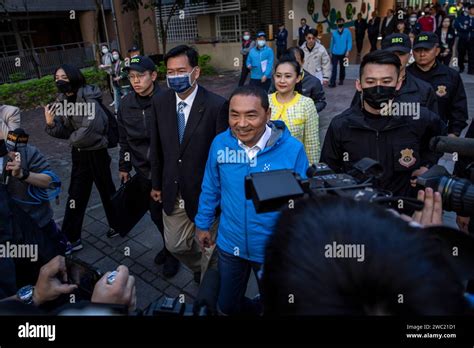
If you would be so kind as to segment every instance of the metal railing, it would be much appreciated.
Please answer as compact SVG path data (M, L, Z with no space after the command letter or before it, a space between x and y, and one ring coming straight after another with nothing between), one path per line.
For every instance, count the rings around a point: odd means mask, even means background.
M190 0L186 0L185 5L181 13L185 16L201 15L206 14L215 13L219 13L237 11L241 10L240 0L219 0L212 4L206 3L208 2L204 0L201 2L192 4ZM166 5L162 5L162 14L164 18L167 18L174 4L168 4ZM157 17L160 15L157 7L155 11ZM181 8L174 14L179 16Z
M60 45L40 47L21 51L15 51L5 52L0 54L0 83L7 83L41 77L49 74L53 74L55 69L62 64L70 64L82 68L94 65L94 51L93 46L83 42Z

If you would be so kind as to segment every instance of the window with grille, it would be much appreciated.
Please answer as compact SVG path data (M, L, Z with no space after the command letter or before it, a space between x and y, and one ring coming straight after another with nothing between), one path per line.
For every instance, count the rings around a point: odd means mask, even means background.
M196 16L185 16L185 18L181 19L177 16L173 16L170 21L167 34L167 42L194 41L198 37L197 22ZM158 38L161 43L161 37L159 31L159 22L157 26L158 34ZM157 17L157 21L159 21L159 17Z
M222 14L216 15L216 20L217 36L219 40L224 41L239 42L242 32L242 28L241 17L238 13L236 14Z

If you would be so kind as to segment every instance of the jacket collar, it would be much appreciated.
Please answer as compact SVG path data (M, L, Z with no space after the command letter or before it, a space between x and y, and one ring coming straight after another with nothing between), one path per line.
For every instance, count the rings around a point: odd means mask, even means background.
M355 128L372 129L368 123L366 122L364 112L363 114L361 107L359 103L350 108L350 114L347 115L348 126ZM387 125L382 131L388 130L393 128L397 128L403 126L407 124L407 117L390 117L390 121ZM383 117L389 117L387 116L380 116Z

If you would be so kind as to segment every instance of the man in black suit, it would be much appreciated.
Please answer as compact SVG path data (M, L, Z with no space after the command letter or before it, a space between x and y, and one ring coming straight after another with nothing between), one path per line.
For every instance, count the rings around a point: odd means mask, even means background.
M387 15L383 20L381 30L382 38L384 38L389 35L390 35L394 32L396 24L396 20L394 17L394 13L393 9L388 9L387 11Z
M300 20L301 25L298 29L298 34L299 38L298 43L298 47L300 47L304 44L306 40L305 37L311 28L306 24L306 20L305 18L301 18L301 22Z
M367 28L370 45L371 45L370 52L377 50L377 42L379 34L380 28L380 17L377 16L377 12L373 11L371 15L372 16L368 23Z
M194 219L197 211L202 181L210 147L215 136L228 128L228 101L196 84L200 74L197 50L182 44L170 50L164 57L167 73L167 84L170 89L153 96L151 131L151 150L150 157L152 168L152 200L163 202L163 219L166 248L179 260L194 272L194 280L199 283L201 275L208 266L211 250L201 250L195 238L195 230ZM215 233L217 225L211 230Z

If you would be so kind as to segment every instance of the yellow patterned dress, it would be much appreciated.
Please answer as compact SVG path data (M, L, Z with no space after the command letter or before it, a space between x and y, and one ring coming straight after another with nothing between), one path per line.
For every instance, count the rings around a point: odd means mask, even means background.
M280 103L277 99L277 92L269 95L269 101L272 113L271 120L283 120L292 135L304 144L307 156L310 163L318 163L320 158L319 123L319 117L312 99L304 96L296 92L294 97L289 103Z

